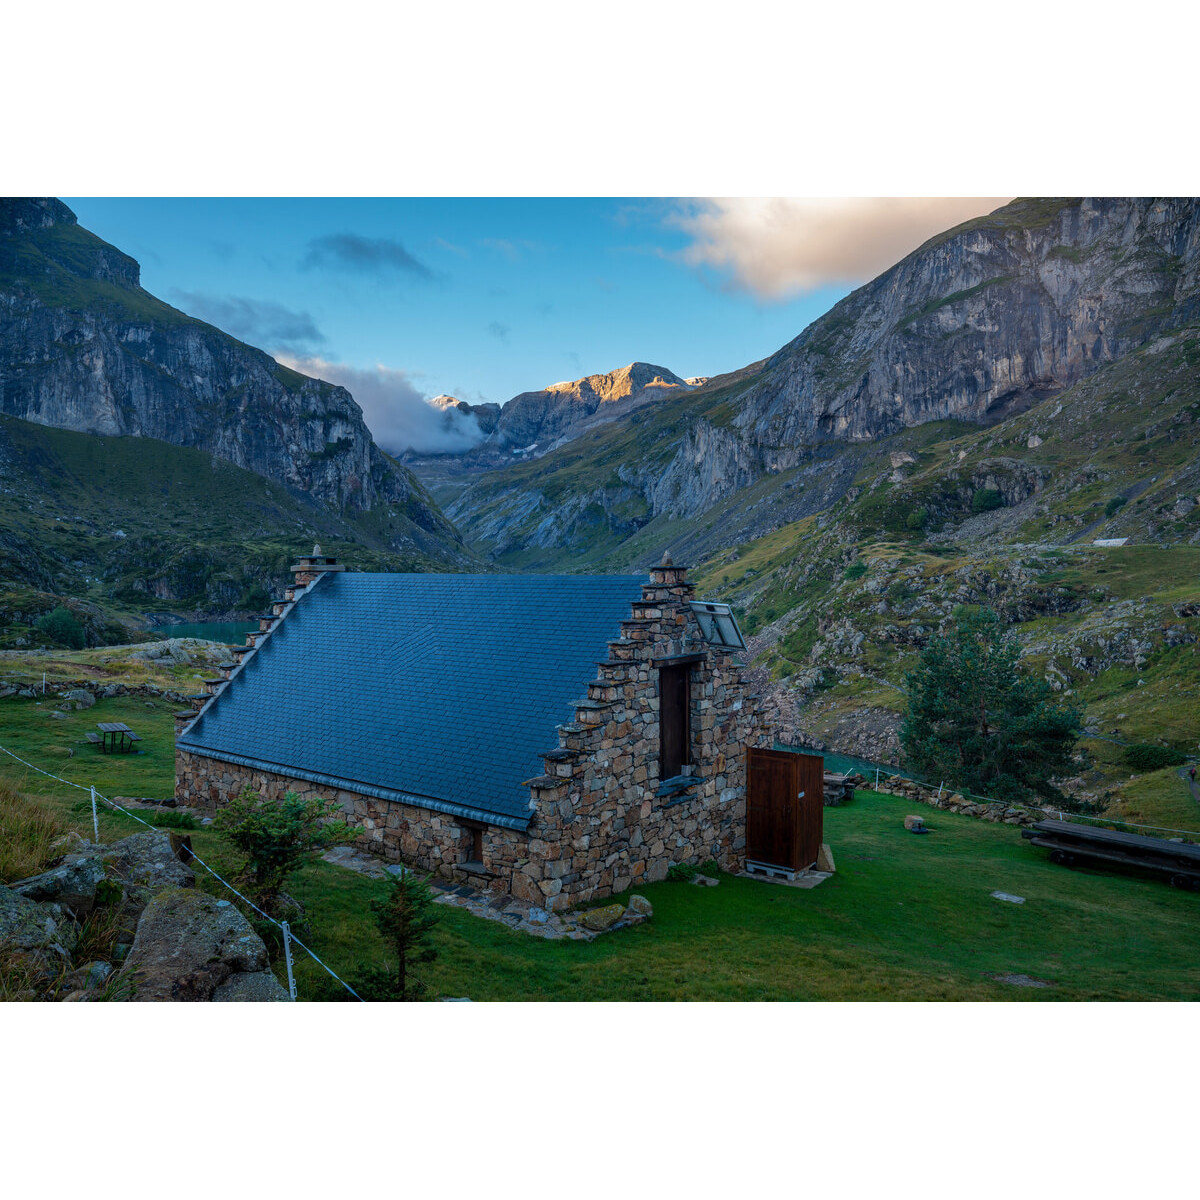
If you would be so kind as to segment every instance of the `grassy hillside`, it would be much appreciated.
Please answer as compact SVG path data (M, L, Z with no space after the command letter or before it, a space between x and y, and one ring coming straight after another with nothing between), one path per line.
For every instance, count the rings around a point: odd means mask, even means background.
M1014 624L1029 664L1063 694L1084 705L1091 730L1118 741L1159 743L1195 754L1200 740L1200 503L1200 332L1189 329L1137 352L1055 398L990 429L968 429L948 423L909 432L871 448L841 506L725 548L705 558L697 577L702 593L735 603L771 680L780 720L800 736L855 754L894 761L904 676L929 636L970 605L997 608ZM1130 812L1145 808L1117 788L1129 782L1117 743L1090 739L1077 790ZM1094 538L1129 538L1125 548L1095 548Z
M444 562L419 553L401 554L389 549L389 537L405 523L405 512L385 509L344 517L290 493L283 486L206 453L145 438L101 437L54 429L0 415L0 620L0 643L26 636L33 618L69 596L98 640L120 640L128 635L119 628L99 637L105 620L135 619L150 610L213 614L254 611L287 579L286 566L314 543L361 569L392 570L446 569Z

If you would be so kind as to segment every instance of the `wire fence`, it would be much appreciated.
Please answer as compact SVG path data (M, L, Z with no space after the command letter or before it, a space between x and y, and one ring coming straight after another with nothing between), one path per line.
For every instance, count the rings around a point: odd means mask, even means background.
M875 774L875 785L877 789L882 777L896 777L937 793L939 800L945 791L961 795L972 803L984 803L1018 809L1024 812L1056 813L1060 820L1085 821L1111 827L1183 836L1190 839L1200 839L1200 830L1185 830L1132 823L1113 818L1059 809L1051 805L1032 806L980 795L958 787L947 788L945 780L935 783L920 779L893 766L851 756L836 756L860 765L868 765ZM780 741L776 745L782 749L806 753L823 754L810 748Z
M295 1001L295 990L290 943L294 943L356 999L362 1001L357 992L322 960L290 930L288 923L278 921L246 897L189 847L189 860L197 863L224 887L261 917L279 929L283 938L289 978L289 993ZM94 786L80 784L47 771L22 758L6 747L0 745L0 751L29 769L65 785L91 794L93 826L96 841L100 842L96 802L100 801L114 810L120 812L156 832L168 832L100 793Z

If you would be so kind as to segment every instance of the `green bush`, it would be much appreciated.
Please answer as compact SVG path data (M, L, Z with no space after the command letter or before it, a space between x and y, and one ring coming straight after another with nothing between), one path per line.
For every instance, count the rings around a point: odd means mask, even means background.
M865 564L860 561L855 561L844 573L843 578L848 581L856 580L867 574L867 568Z
M83 628L73 614L65 607L60 605L50 612L38 617L35 624L39 631L60 644L76 650L84 648L86 640Z
M971 504L971 511L977 514L993 510L1003 506L1004 502L1001 492L997 489L981 488L974 493Z
M681 863L676 863L669 866L666 878L668 882L690 882L698 872L697 866Z
M1106 518L1110 518L1117 512L1127 503L1126 497L1119 495L1111 498L1107 503L1104 510Z
M1140 772L1148 772L1172 766L1178 766L1187 761L1186 755L1172 748L1153 744L1138 744L1127 747L1122 754L1122 761L1133 770Z
M274 802L248 789L218 813L212 826L242 852L246 860L242 875L253 900L270 915L279 904L280 894L288 877L329 848L354 841L360 832L346 825L336 802L319 798L306 801L293 792L286 793L282 801Z
M909 530L918 531L924 528L928 520L928 509L924 507L919 507L909 512L905 520L905 525Z

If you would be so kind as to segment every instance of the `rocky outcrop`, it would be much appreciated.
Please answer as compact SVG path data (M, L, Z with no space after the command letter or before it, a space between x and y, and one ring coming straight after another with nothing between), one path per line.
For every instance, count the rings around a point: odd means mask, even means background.
M635 362L617 370L572 381L553 384L543 389L519 394L504 405L488 438L471 455L477 459L499 458L506 461L515 454L521 458L539 457L590 428L614 420L667 395L689 390L692 385L665 368L641 362Z
M443 411L454 410L466 416L474 418L482 434L489 435L495 430L502 410L500 405L494 402L472 404L449 395L442 394L434 397L429 401L433 406Z
M228 902L194 890L194 872L176 855L168 832L148 830L111 844L93 844L70 832L61 843L66 855L58 865L9 887L0 886L0 997L22 999L88 1000L102 989L113 999L167 1000L272 1001L291 999L270 974L266 948L245 917ZM84 924L91 920L108 932L110 962L97 959L79 963L74 958Z
M285 368L266 354L162 302L141 288L138 262L79 227L71 210L56 200L0 200L0 411L32 422L103 436L139 436L196 448L283 484L295 497L307 497L335 511L360 512L387 508L412 541L431 552L458 546L458 536L414 478L375 445L357 403L345 389Z
M213 999L218 988L241 975L262 975L269 967L266 947L245 918L228 900L221 900L195 890L171 889L157 893L143 911L125 970L134 987L133 1001L205 1001ZM238 984L238 991L258 990L254 982ZM244 999L250 997L225 991L224 999Z
M69 961L79 933L73 921L57 904L40 902L22 894L16 889L0 885L0 952L12 955L28 970L35 972L57 968Z

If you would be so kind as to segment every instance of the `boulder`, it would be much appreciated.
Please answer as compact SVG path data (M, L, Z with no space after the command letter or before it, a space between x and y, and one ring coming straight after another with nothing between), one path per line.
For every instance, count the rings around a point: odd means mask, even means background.
M288 992L270 971L262 971L237 974L233 975L215 989L211 997L213 1002L290 1002L291 998Z
M95 858L111 867L113 875L120 879L127 889L135 888L150 892L168 888L188 888L194 886L195 876L191 869L177 858L172 847L170 834L166 831L148 830L110 844L85 843L68 861L82 857Z
M85 689L79 688L63 693L63 698L71 702L76 710L85 710L95 705L96 701L91 692Z
M50 870L11 885L13 890L30 900L38 902L52 901L68 908L77 918L87 915L94 906L97 885L106 877L104 863L96 858L74 858Z
M828 844L821 844L816 862L816 869L821 872L834 873L836 869L831 849Z
M15 954L28 968L53 970L68 965L78 937L77 928L58 904L36 902L7 887L0 885L0 949Z
M627 912L636 915L644 916L648 918L653 916L653 909L651 903L643 896L639 894L634 894L629 897L627 907Z
M139 919L136 935L123 972L134 983L133 1001L209 1001L218 987L236 974L268 971L267 949L244 916L231 903L190 888L174 888L155 893Z
M619 903L615 903L586 911L580 914L579 923L589 930L600 932L607 930L621 918L624 912L624 906Z
M904 818L904 829L911 831L922 828L924 824L923 817L915 815L909 815Z
M101 961L92 961L72 971L65 976L62 983L63 988L71 992L85 992L102 987L112 973L113 967L109 963Z

